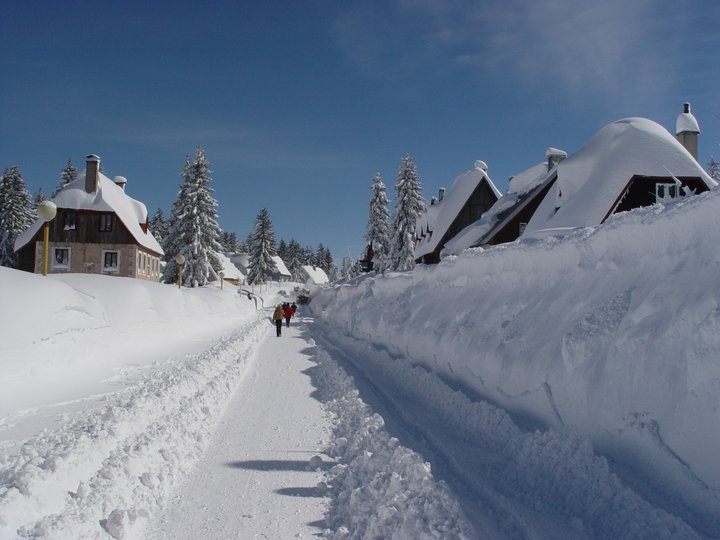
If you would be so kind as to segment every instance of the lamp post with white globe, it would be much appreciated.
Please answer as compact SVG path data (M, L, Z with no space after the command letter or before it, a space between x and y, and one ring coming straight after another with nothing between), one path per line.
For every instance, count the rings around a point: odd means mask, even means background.
M185 258L183 254L178 254L175 258L175 260L178 265L178 288L182 287L181 286L182 276L182 272L183 266L185 262Z
M37 206L36 211L38 217L44 221L43 230L43 253L42 272L43 276L47 276L48 245L49 241L49 222L55 218L57 212L57 208L56 204L46 199Z

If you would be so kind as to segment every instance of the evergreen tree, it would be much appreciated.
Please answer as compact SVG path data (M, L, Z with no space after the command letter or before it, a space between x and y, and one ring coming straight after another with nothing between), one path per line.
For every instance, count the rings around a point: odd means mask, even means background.
M66 167L61 171L59 179L59 184L52 193L51 198L53 198L61 191L64 186L73 181L77 179L78 174L77 170L69 158Z
M44 193L42 189L42 187L40 187L35 193L32 198L32 206L33 210L35 210L39 204L43 202L46 198Z
M277 249L277 254L285 263L287 258L288 252L288 248L287 244L284 239L280 241L280 242Z
M302 265L317 266L315 256L315 250L311 246L307 246L301 249L301 257Z
M713 157L715 156L711 156L707 167L707 171L710 176L715 180L720 183L720 162Z
M303 278L300 269L303 264L301 257L302 257L302 249L299 243L295 240L291 239L287 247L287 259L284 259L294 281L302 282Z
M220 231L217 221L217 202L211 194L215 191L208 186L212 180L210 166L203 149L198 147L194 161L190 163L187 159L182 171L183 181L176 199L171 208L171 226L164 244L166 263L163 279L166 283L173 283L177 278L177 264L174 259L179 253L185 256L182 279L183 285L190 287L203 286L218 279L218 273L222 268L218 254L222 248L219 243Z
M165 218L162 210L158 207L153 217L149 221L149 227L150 231L157 241L162 245L169 232L170 223Z
M266 208L262 208L257 216L253 233L250 241L249 252L249 260L248 283L252 285L265 283L271 279L271 275L275 270L275 263L271 258L277 254L275 234L273 226Z
M352 258L349 254L348 256L344 257L342 262L341 277L344 279L351 279L357 275L355 271L356 267Z
M0 266L15 267L17 261L14 251L15 239L31 225L35 218L30 194L27 190L20 171L14 166L5 170L0 180Z
M390 214L388 208L388 199L386 193L386 187L382 181L380 173L377 171L371 189L371 199L369 205L369 212L367 230L364 236L368 244L372 249L374 270L381 273L387 268L390 243L390 235L389 226Z
M421 183L411 156L407 153L402 159L395 186L396 194L396 206L392 226L392 239L389 257L389 270L403 271L412 269L415 264L414 250L415 246L415 230L417 218L424 207L421 190Z

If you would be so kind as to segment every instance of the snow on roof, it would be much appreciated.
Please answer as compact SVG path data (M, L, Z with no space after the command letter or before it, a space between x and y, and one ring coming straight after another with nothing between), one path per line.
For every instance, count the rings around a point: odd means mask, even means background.
M246 275L248 271L249 263L249 253L238 253L230 254L229 257L234 266L244 275Z
M287 268L284 262L280 256L272 256L272 260L274 261L277 271L283 276L291 276L291 274Z
M147 222L147 210L145 204L128 196L123 189L102 173L98 174L98 190L92 193L85 192L85 170L78 174L77 179L69 183L52 199L58 208L115 213L134 238L138 244L157 254L164 253L156 239L149 232L145 233L139 224ZM15 251L29 243L42 226L44 220L38 219L25 231L18 237L15 243Z
M504 213L522 202L528 193L542 184L548 178L547 162L541 162L512 177L509 184L508 194L499 199L490 209L484 213L478 221L468 226L457 234L454 238L448 241L441 252L441 256L452 254L457 254L470 247L479 245L482 241L496 226Z
M477 187L484 181L499 200L503 196L487 175L487 165L481 161L476 161L475 168L460 175L456 178L442 200L428 207L418 218L416 225L416 233L420 239L416 245L414 257L418 258L434 251L464 205Z
M593 226L601 223L632 177L638 175L667 177L671 175L698 177L710 188L717 185L688 152L668 131L653 121L642 118L627 118L607 125L600 130L576 153L559 164L557 186L548 193L527 225L524 236L545 229L560 229Z
M308 265L304 266L301 266L301 268L307 275L309 279L308 280L316 284L324 284L329 283L329 279L326 273L321 268Z
M241 279L245 276L237 266L236 266L228 255L229 254L219 253L217 254L222 267L222 272L224 272L224 278L233 279Z
M679 134L683 132L689 132L700 133L699 125L696 119L692 113L691 114L689 103L685 103L685 109L687 112L680 113L677 118L676 123L676 134Z

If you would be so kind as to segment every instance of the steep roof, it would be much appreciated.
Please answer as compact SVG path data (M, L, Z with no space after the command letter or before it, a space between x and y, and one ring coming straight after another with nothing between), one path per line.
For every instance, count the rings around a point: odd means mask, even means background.
M524 236L544 231L600 225L611 209L633 175L675 177L698 177L710 188L717 185L682 145L665 129L653 121L643 118L627 118L607 125L600 130L576 153L560 163L557 168L558 178L554 188L545 197L526 227Z
M442 200L428 207L418 218L416 224L416 235L420 238L415 248L415 259L433 252L462 209L465 204L475 190L484 181L499 200L502 195L487 174L487 167L483 162L477 161L473 170L465 172L456 178Z
M287 268L284 262L280 256L272 256L272 259L274 262L278 273L283 276L291 276L291 274Z
M147 210L144 204L128 196L125 191L101 172L98 176L98 187L96 192L88 193L85 189L85 171L82 171L75 180L67 184L52 200L58 208L80 210L88 210L100 212L114 212L138 244L159 255L164 253L158 242L150 232L145 233L139 223L147 223ZM18 237L15 243L16 251L31 241L43 224L43 220L37 219L31 226Z
M315 284L324 284L329 283L329 279L326 273L321 268L308 265L304 266L301 266L302 271L304 271L308 277L308 281L311 281Z

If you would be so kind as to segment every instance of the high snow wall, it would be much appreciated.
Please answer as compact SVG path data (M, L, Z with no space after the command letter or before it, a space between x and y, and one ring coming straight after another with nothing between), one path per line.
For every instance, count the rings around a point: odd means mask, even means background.
M313 311L343 332L368 340L398 356L406 356L469 392L507 408L524 426L568 429L588 438L620 473L630 466L635 472L626 477L646 479L636 488L657 498L680 497L683 505L712 522L720 522L720 305L720 192L715 191L664 206L655 206L617 215L602 226L580 230L567 237L521 242L484 250L469 250L438 265L418 266L411 272L360 278L326 291L312 300Z

